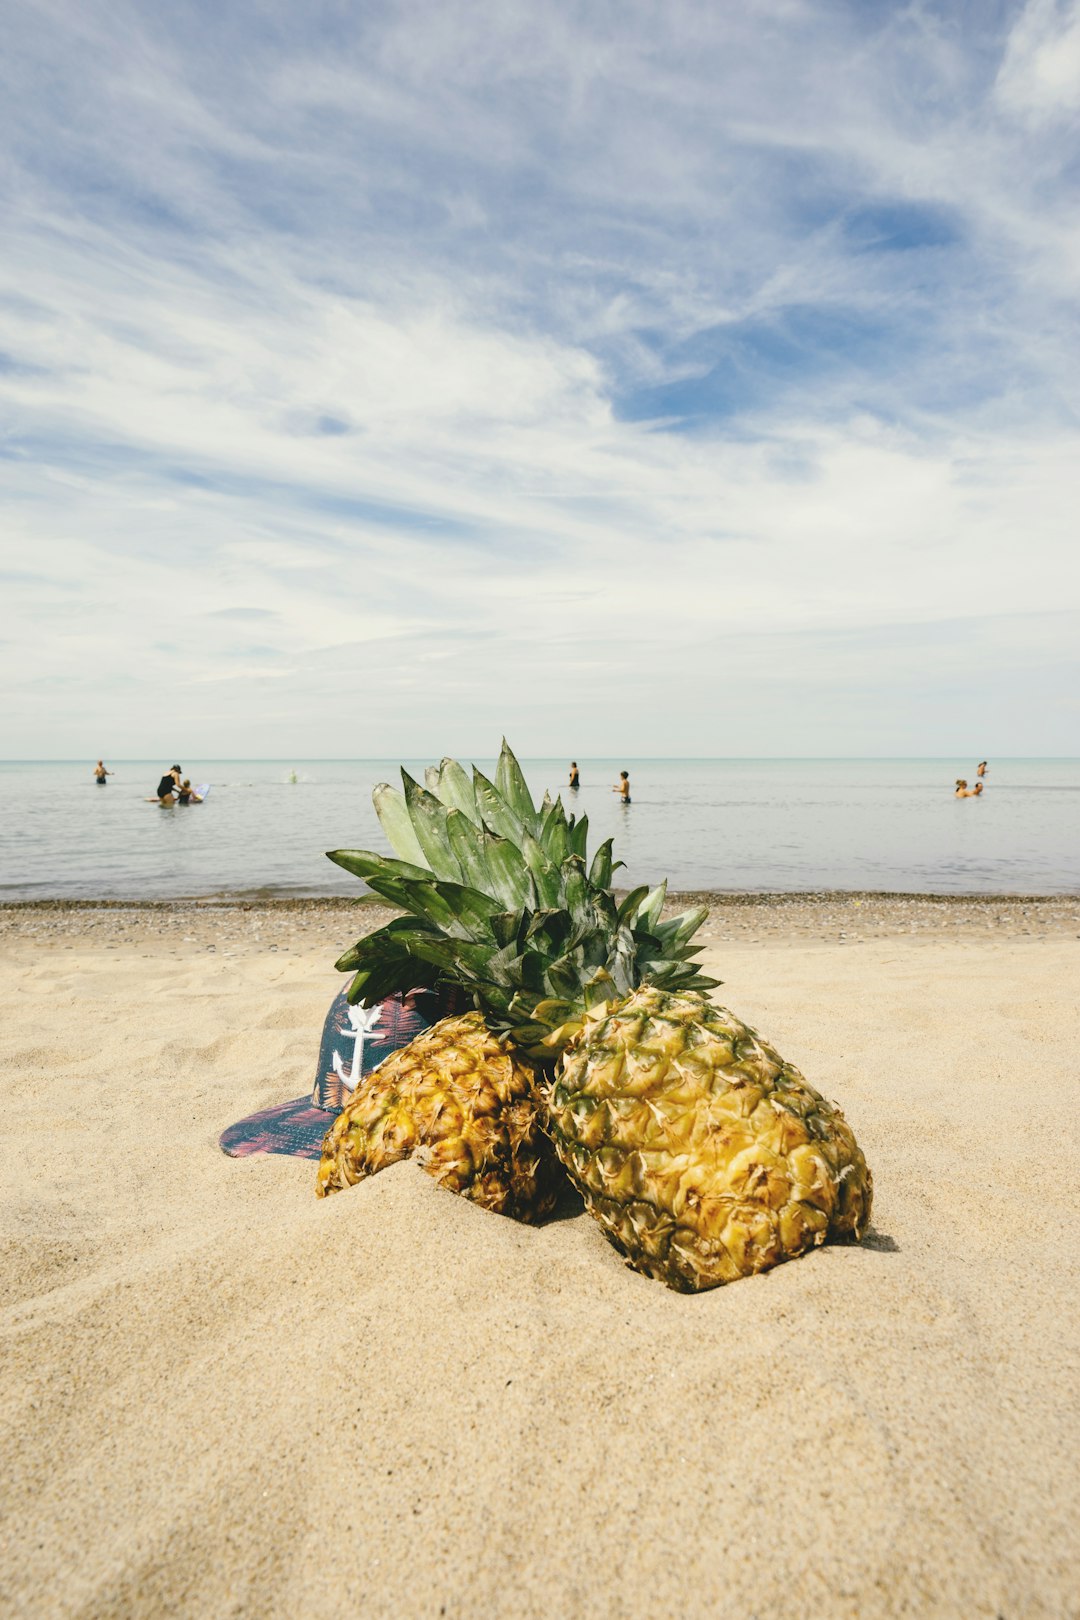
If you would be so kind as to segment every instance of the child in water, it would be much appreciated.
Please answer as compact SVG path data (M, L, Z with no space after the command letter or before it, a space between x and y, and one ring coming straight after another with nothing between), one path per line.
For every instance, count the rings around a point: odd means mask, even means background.
M629 805L631 802L629 777L627 772L624 770L620 772L620 779L618 783L612 787L612 791L621 794L621 803Z

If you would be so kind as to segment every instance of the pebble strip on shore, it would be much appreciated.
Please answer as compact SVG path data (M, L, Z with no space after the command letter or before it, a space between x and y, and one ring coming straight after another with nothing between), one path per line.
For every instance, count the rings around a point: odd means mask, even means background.
M156 954L162 954L163 934L169 938L168 953L179 957L213 951L227 956L318 949L331 961L361 934L379 928L396 912L377 902L310 899L127 901L38 901L0 906L0 940L38 939L46 949L95 944L107 949L153 942ZM946 938L1080 938L1080 897L948 896L826 893L743 895L700 893L672 895L668 914L692 904L708 904L711 914L697 937L700 943L849 943L887 938L941 939Z

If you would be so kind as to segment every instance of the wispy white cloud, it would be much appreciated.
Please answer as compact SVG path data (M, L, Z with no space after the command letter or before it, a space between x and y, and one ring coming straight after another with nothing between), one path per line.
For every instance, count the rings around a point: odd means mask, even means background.
M1029 0L1011 33L996 82L996 93L1001 106L1037 124L1064 121L1075 124L1080 110L1080 12L1075 5L1062 5L1059 0Z
M5 672L26 694L4 717L3 752L374 753L485 749L506 728L523 751L732 752L923 751L962 745L984 699L981 748L1074 751L1077 714L1062 687L1078 585L1072 555L1077 473L1075 5L863 7L784 0L740 10L705 4L397 5L345 19L338 10L47 2L12 26L8 59L8 251L0 282L3 518L11 559Z

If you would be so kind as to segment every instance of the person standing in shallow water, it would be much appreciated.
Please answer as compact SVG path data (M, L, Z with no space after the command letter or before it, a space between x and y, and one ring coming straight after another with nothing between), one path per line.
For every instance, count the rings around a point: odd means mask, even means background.
M580 787L579 769L576 762L571 762L569 774L569 788L576 790Z
M107 785L107 777L114 774L105 767L102 760L99 759L94 768L93 771L97 785Z
M182 769L180 765L173 765L168 773L161 777L156 792L156 797L159 803L166 806L174 804L179 793L182 774Z
M627 772L624 770L620 772L620 779L618 783L613 786L612 791L620 794L622 803L628 806L631 802L630 787L630 780Z
M988 766L987 761L984 760L978 764L977 771L977 778L984 778L988 770Z

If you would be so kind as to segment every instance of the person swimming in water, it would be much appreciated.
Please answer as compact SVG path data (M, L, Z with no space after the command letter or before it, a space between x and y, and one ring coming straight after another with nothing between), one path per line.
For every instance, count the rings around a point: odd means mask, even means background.
M179 804L186 805L191 803L198 804L203 802L201 796L193 790L190 779L185 778L180 785L177 796Z
M576 762L571 762L569 776L569 788L576 790L580 787L579 769Z
M93 771L97 785L107 785L107 777L114 774L105 767L102 760L99 759L94 768Z
M957 779L954 797L961 798L975 797L980 796L983 792L983 784L979 781L973 790L969 788L966 779Z
M632 802L630 792L630 780L627 772L624 770L620 772L620 779L618 783L613 786L612 791L621 794L621 803L628 805Z

